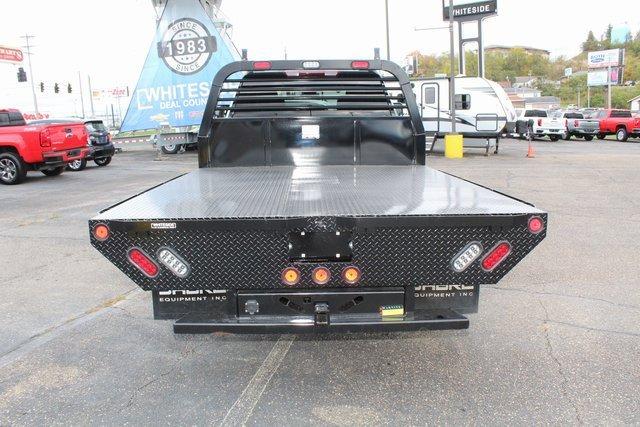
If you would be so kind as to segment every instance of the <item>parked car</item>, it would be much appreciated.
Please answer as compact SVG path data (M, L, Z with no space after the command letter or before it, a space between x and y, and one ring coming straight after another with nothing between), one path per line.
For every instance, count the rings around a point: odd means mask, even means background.
M640 119L633 117L630 110L612 109L600 110L594 117L599 120L599 132L597 137L602 140L608 135L615 135L617 140L624 143L630 137L640 137Z
M551 141L558 141L565 133L565 125L559 117L550 117L550 114L546 110L536 109L524 109L516 122L516 131L520 137L526 137L530 135L533 137L538 136L548 136Z
M30 124L45 123L83 123L88 133L88 142L87 140L88 153L86 157L82 159L78 159L71 162L67 165L67 169L73 171L82 171L86 166L88 161L93 160L99 166L106 166L110 163L115 152L110 133L102 120L94 119L82 120L73 118L71 119L46 119L31 121Z
M570 140L572 136L583 138L587 141L591 141L599 132L599 121L595 119L591 119L585 118L584 114L576 111L566 111L557 113L559 118L565 121L565 134L563 135L563 139Z
M20 112L15 109L0 109L0 184L18 184L24 180L28 171L39 171L48 176L60 175L64 170L66 165L72 161L84 159L88 152L87 145L88 132L82 123L49 123L27 124Z

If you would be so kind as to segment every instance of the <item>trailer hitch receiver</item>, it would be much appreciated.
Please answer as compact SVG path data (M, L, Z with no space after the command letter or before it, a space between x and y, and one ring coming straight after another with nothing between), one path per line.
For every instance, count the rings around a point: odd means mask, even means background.
M328 303L324 302L317 302L314 307L314 321L315 325L320 326L328 326L330 323L330 318L329 307Z

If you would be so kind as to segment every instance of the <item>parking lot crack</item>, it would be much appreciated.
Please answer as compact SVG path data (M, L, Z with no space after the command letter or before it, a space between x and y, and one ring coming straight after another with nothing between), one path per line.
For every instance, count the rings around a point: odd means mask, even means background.
M555 354L549 334L549 324L550 320L548 311L546 307L540 299L537 299L545 314L545 317L543 321L543 330L547 352L549 356L554 362L557 365L558 371L562 380L561 385L562 394L568 402L569 401L575 413L576 420L578 424L583 424L582 418L579 411L578 407L569 394L569 381L562 364L559 358Z
M174 372L177 367L180 366L181 362L187 358L192 356L197 353L197 349L201 347L205 343L201 343L187 348L181 352L179 356L171 367L157 376L151 379L145 383L134 389L127 403L121 410L121 412L127 410L132 407L141 391L164 378Z
M551 324L555 324L584 330L598 332L606 334L615 334L633 337L640 337L640 333L636 333L632 332L616 330L596 328L586 326L573 323L553 320L548 319L546 322Z
M140 291L136 289L132 289L106 301L99 305L90 309L59 324L47 328L42 331L37 333L10 349L0 355L0 367L6 366L14 362L44 344L66 332L108 311L107 309L116 307L120 303Z
M634 305L624 304L619 303L609 300L601 298L590 297L578 295L571 295L559 293L551 292L545 292L505 287L484 285L483 288L487 288L502 291L520 292L533 295L556 296L585 300L585 301L600 302L609 304L617 307L629 309L636 310L640 311L640 307Z

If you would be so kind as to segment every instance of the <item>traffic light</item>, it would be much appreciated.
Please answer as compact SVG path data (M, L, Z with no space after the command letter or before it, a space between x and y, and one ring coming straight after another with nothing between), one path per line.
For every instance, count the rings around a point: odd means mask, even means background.
M55 83L54 86L54 91L56 94L59 93L59 87L58 83Z
M25 71L23 67L19 67L18 70L17 74L18 82L26 82L27 80L27 76Z
M67 88L67 93L71 94L72 92L72 87L70 83L68 83Z
M39 87L40 87L40 91L43 92L44 92L44 83L42 82L40 82Z

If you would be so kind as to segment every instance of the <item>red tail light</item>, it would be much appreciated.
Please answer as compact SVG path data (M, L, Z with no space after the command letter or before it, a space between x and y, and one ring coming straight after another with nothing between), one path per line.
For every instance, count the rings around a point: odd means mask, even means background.
M256 70L267 70L271 69L272 65L271 62L267 61L255 61L257 62L253 62L253 68Z
M565 127L568 127L568 121L569 120L565 119Z
M136 248L131 248L128 253L128 258L130 262L149 278L153 278L157 276L159 272L159 268L157 264L147 255L140 249Z
M481 265L483 269L488 272L493 271L511 252L511 246L508 242L504 241L497 244L485 257L482 261Z
M544 230L544 224L543 219L537 216L534 216L529 219L528 223L528 227L529 231L533 234L538 234Z
M574 127L579 127L579 122L580 121L576 120L574 122Z
M351 66L354 69L368 69L370 65L368 61L352 61Z
M43 147L50 147L51 145L51 138L50 131L49 129L45 129L41 131L40 136L40 146Z
M538 123L537 121L538 126L542 126L542 119L538 119Z

